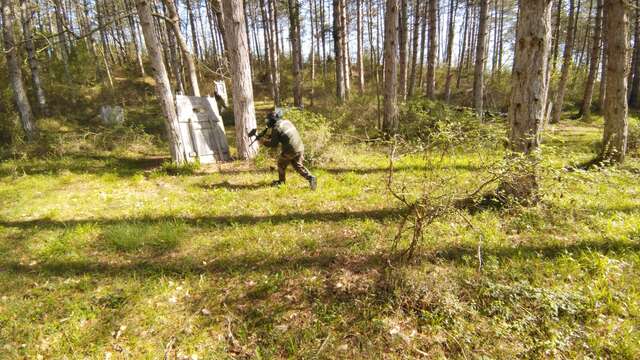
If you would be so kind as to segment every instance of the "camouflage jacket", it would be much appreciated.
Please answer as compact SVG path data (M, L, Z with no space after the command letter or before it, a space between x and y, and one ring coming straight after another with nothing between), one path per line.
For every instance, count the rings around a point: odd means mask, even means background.
M271 138L264 143L265 146L270 147L277 147L280 143L282 146L282 153L293 154L300 154L304 152L304 146L298 131L290 121L286 120L278 120L273 128L271 132Z

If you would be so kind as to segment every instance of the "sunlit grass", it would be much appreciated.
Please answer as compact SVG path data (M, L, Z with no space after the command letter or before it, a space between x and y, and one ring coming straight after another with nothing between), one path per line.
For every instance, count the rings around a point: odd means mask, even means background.
M196 168L193 175L171 176L160 170L163 158L105 153L26 160L9 160L0 164L0 358L31 358L92 357L162 358L165 353L203 358L351 358L456 357L600 357L633 358L639 357L640 273L640 208L637 159L630 158L626 166L598 171L564 171L563 167L590 159L601 132L597 125L570 125L550 129L545 136L545 163L556 171L543 176L544 201L533 208L490 210L467 215L471 225L454 217L444 217L429 227L415 260L405 263L387 261L402 209L385 188L389 162L386 149L338 143L333 160L311 170L319 177L319 191L311 192L306 182L291 171L288 184L277 189L267 185L276 177L272 160L262 159L257 167L246 163ZM395 162L397 180L407 184L409 191L420 189L426 179L446 178L442 191L465 192L487 176L485 166L501 158L501 153L484 149L450 153L432 163L420 155L403 155ZM478 271L478 244L481 239L483 267Z

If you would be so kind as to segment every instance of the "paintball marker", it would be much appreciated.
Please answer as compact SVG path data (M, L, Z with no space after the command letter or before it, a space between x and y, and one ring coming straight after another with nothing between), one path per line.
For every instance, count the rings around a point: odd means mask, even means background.
M257 129L252 129L249 133L248 135L251 139L251 137L255 137L254 138L250 144L249 147L250 147L257 141L264 137L269 129L270 128L266 128L259 133L257 133Z

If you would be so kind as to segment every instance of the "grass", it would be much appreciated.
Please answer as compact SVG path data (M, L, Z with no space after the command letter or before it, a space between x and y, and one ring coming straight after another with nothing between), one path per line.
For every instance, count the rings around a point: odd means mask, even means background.
M544 202L531 208L480 211L467 216L472 226L448 215L431 224L415 259L407 262L387 261L402 209L386 189L387 149L354 144L336 144L334 160L312 170L319 178L319 191L309 192L306 182L291 171L288 184L277 189L267 186L276 175L269 160L253 164L238 162L217 168L204 166L181 176L170 176L163 169L164 156L137 155L103 150L93 153L80 152L43 159L6 160L0 168L0 358L106 358L175 358L396 358L419 357L486 358L545 357L638 358L640 354L640 205L637 175L640 163L632 157L623 167L592 171L559 171L565 166L590 159L601 130L598 123L591 125L561 125L547 132L544 150L548 165L557 171L543 175ZM500 151L477 149L473 152L451 152L434 169L422 156L407 154L397 159L397 178L415 191L428 179L449 178L442 191L470 188L486 176L485 161L501 157ZM483 266L479 271L477 247L482 238Z

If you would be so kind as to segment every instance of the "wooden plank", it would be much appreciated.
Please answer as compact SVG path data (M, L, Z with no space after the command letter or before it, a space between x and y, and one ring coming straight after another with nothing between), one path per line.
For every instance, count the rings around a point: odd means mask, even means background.
M228 161L231 159L224 126L215 99L210 97L197 97L178 95L176 97L176 106L178 114L178 118L181 125L181 136L183 139L185 153L190 162L197 159L202 163L206 163Z

